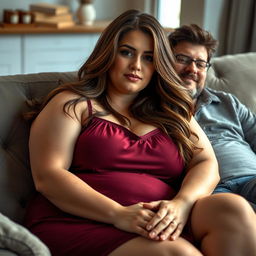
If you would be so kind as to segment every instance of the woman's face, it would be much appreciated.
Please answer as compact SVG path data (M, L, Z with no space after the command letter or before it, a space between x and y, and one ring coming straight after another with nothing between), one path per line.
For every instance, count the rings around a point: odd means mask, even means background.
M121 39L118 45L117 55L113 64L109 70L109 75L110 81L108 85L108 92L110 93L130 95L136 95L147 86L150 81L155 69L153 62L153 40L151 36L139 30L133 30L126 33Z

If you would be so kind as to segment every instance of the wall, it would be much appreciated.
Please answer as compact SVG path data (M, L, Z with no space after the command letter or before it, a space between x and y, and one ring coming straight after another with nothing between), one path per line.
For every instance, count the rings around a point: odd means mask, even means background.
M222 46L223 39L225 35L221 29L225 21L225 18L223 14L226 7L225 0L182 0L181 11L181 25L194 23L211 32L211 33L219 42L219 46L215 56L218 56L218 53Z
M151 12L154 4L155 0L120 0L94 0L94 4L96 11L98 20L111 20L119 15L119 14L128 9L138 9L142 11ZM21 0L0 0L0 8L1 12L0 15L0 20L2 20L2 9L23 9L28 10L30 4L40 2L46 2L56 4L62 4L69 5L72 12L75 13L76 9L77 9L79 4L79 0Z
M216 39L220 41L218 50L222 47L221 41L222 42L225 35L221 28L225 21L224 12L226 0L182 0L181 8L180 25L195 23L207 30L211 32ZM137 9L153 14L155 14L157 0L94 0L94 4L97 14L97 20L111 20L118 16L119 14L128 9ZM78 6L79 0L8 0L0 0L0 10L5 9L29 9L29 4L39 2L46 2L60 4L64 4L69 5L74 14ZM0 14L0 20L2 20L2 11ZM218 51L217 52L216 55L218 55Z
M205 0L182 0L181 3L181 10L180 21L180 25L190 24L194 23L200 25L198 26L203 26L204 22L204 14L205 4Z
M181 11L181 25L194 23L208 30L216 37L218 36L218 28L220 24L219 23L221 19L221 17L223 6L223 0L213 0L215 1L209 0L182 0Z

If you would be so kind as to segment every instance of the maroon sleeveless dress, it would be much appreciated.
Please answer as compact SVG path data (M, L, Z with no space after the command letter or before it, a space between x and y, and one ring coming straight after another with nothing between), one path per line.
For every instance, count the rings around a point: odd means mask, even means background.
M73 161L70 171L71 171L94 189L125 206L141 202L147 202L164 199L171 199L176 193L176 187L178 187L184 174L184 164L173 141L163 132L158 128L142 136L138 136L122 126L98 117L93 117L90 123L78 138L74 152ZM107 255L117 247L138 235L120 230L111 225L71 215L60 210L39 193L35 198L31 201L27 210L25 225L49 247L53 256L103 256ZM88 100L88 106L90 114L92 113L91 104Z

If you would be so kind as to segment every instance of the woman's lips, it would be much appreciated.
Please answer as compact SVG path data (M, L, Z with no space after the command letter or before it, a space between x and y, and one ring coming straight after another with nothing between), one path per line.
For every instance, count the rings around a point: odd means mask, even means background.
M137 82L138 81L143 79L137 75L131 74L125 74L125 77L129 80L133 82Z

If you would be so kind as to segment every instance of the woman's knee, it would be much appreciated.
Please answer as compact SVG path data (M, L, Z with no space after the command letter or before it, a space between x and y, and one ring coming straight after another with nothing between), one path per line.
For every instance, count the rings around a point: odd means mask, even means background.
M221 193L213 195L212 195L201 200L199 200L198 204L202 203L201 206L201 210L206 210L209 215L213 215L215 217L228 215L227 216L247 217L247 215L249 215L253 214L253 211L250 205L247 201L247 200L240 196L235 194L229 193Z
M209 196L199 200L196 204L192 212L192 216L191 220L192 228L197 234L199 229L200 234L206 233L215 229L223 229L227 228L234 229L238 227L237 223L243 224L245 228L245 226L251 226L251 224L256 217L253 210L249 204L245 199L238 195L227 193L222 193Z
M224 218L225 219L229 219L231 223L238 227L237 222L239 222L244 228L246 227L251 228L253 225L251 224L256 222L256 216L254 210L246 199L238 195L232 194L220 194L218 200L222 201L220 209L220 211L223 207L222 213L220 217Z

